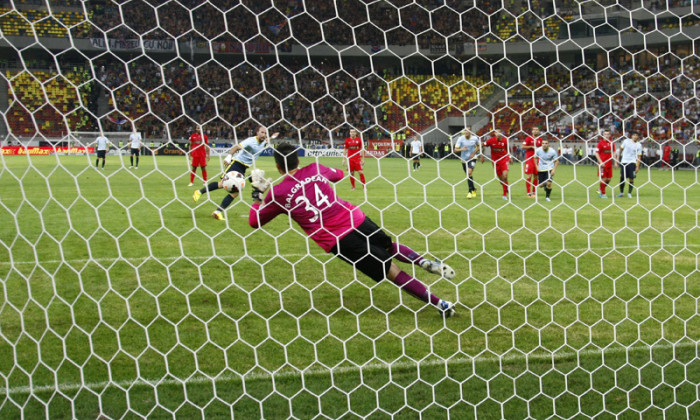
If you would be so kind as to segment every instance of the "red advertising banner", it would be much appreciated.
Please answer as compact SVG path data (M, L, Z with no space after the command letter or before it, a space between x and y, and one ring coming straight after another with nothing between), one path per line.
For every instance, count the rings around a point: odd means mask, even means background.
M50 147L46 146L36 147L10 146L2 147L2 155L50 155L56 153L85 154L83 153L94 153L95 151L94 147L54 147Z
M392 140L388 139L381 140L370 140L368 148L366 150L366 154L373 157L377 158L382 157L393 151L396 151L396 146L400 147L399 148L399 154L403 144L403 140L394 140L392 146Z

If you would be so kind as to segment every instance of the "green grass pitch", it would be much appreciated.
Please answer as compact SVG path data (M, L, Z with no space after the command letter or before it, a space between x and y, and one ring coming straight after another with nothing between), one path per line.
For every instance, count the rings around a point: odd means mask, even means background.
M451 282L402 263L398 264L427 284L436 295L458 302L458 316L444 321L435 310L402 293L391 282L374 282L327 255L283 216L256 232L247 225L250 189L227 210L224 224L209 217L223 195L220 190L193 204L185 158L143 156L139 170L128 170L119 157L108 156L106 171L93 169L94 156L2 157L0 178L0 418L141 417L217 418L358 417L444 418L607 417L618 415L633 417L699 418L700 274L698 270L700 187L696 171L640 170L634 199L598 199L596 174L592 166L559 166L551 203L527 198L519 164L511 167L511 201L503 201L490 164L478 164L474 175L481 192L476 199L466 200L467 183L458 160L424 161L418 173L404 159L367 160L368 189L351 191L347 178L336 185L341 197L360 205L368 215L401 242L453 265L458 275ZM277 177L271 158L260 158L257 165ZM341 160L329 158L320 162L339 168ZM209 176L215 176L220 163L213 160Z

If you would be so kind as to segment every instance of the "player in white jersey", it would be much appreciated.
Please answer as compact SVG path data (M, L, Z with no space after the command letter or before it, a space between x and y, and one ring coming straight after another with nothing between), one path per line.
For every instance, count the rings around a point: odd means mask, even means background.
M468 189L467 198L470 199L477 197L477 191L474 185L472 174L477 160L477 156L480 152L480 147L481 149L479 138L471 130L471 126L466 126L462 134L458 137L454 147L454 154L460 153L460 157L463 169L468 177Z
M542 147L536 148L534 153L538 175L538 182L539 186L544 188L546 193L546 201L551 201L552 181L559 163L559 156L558 151L549 146L549 142L546 138L542 138Z
M625 180L627 180L628 186L628 197L632 199L632 193L634 186L634 181L640 168L641 158L644 149L639 141L640 138L638 133L634 132L628 138L624 139L619 149L621 169L620 174L620 192L617 197L624 197L624 192Z
M142 145L142 138L140 133L136 131L136 127L134 127L132 132L129 137L130 145L130 168L134 168L134 156L136 159L135 168L138 169L139 162L139 158Z
M193 199L196 203L202 194L222 188L223 188L222 180L226 173L234 171L244 175L248 169L260 155L263 151L269 147L267 130L264 126L259 126L256 133L256 136L250 137L232 147L228 153L224 161L228 165L219 181L212 182L200 190L196 190L193 194ZM225 220L223 212L233 201L240 194L237 190L226 195L221 202L220 206L212 213L212 217L218 220ZM271 139L278 137L279 133L273 133Z
M414 137L410 144L411 152L413 163L413 171L419 170L421 165L420 162L421 155L423 152L423 148L422 141L418 137Z
M106 153L109 147L110 141L101 133L92 144L96 144L96 152L97 156L95 166L97 169L99 165L99 160L102 159L102 168L104 171Z

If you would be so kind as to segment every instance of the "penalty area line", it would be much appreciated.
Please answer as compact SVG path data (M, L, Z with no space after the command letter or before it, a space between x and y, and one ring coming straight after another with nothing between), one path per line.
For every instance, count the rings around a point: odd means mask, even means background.
M308 256L319 257L331 255L323 252L317 252L313 253L273 254L220 255L200 256L181 256L156 258L151 256L143 257L86 258L82 259L55 260L35 261L0 261L0 266L5 265L61 264L61 263L76 264L83 264L91 262L102 263L109 263L117 261L134 262L134 263L143 262L148 260L163 261L173 261L184 259L195 261L202 261L209 260L213 258L226 259L234 258L238 259L244 257L256 259L257 258L268 259L276 256L283 257L303 257ZM486 253L494 256L508 254L506 253L527 254L535 252L548 253L558 253L564 251L574 253L593 251L607 251L623 249L655 249L661 251L667 248L686 248L690 249L698 247L700 250L700 245L690 244L686 245L682 244L644 244L642 245L631 245L611 247L598 247L567 249L496 249L488 251L478 251L470 250L460 251L459 254L468 255L474 255ZM437 255L448 255L457 254L457 252L449 251L429 251L428 254Z
M496 356L488 356L466 357L443 360L431 360L420 362L373 363L361 366L346 366L335 368L313 368L302 370L288 370L270 373L256 373L237 375L230 374L213 377L198 375L182 380L172 379L136 379L113 382L109 381L85 383L73 383L12 387L8 388L0 387L0 394L12 395L31 394L46 392L70 392L82 389L99 390L111 386L116 386L124 390L136 387L171 385L201 384L267 380L277 380L289 378L299 378L303 376L329 376L348 373L418 368L419 369L442 366L448 367L469 364L501 363L540 361L553 361L578 358L582 357L661 350L673 350L685 348L698 348L699 342L695 341L684 341L679 343L631 346L632 347L617 346L594 350L583 350L575 352L541 353L508 355L500 357Z

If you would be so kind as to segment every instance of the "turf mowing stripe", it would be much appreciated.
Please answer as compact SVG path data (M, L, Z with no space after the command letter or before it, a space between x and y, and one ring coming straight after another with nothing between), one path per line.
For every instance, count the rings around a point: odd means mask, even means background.
M528 355L516 355L500 357L488 356L472 358L468 357L445 360L433 360L417 363L404 362L390 363L375 363L362 366L350 366L327 369L317 368L302 370L287 370L275 373L254 373L241 376L235 375L223 375L212 378L204 376L194 376L184 380L166 379L155 380L143 379L137 379L126 381L112 382L108 381L82 384L76 383L13 387L9 388L0 388L0 394L12 395L17 394L32 394L53 391L69 392L85 388L93 390L103 389L111 385L126 389L133 387L167 385L232 382L292 378L304 376L316 376L331 375L363 371L371 371L420 367L460 365L472 363L476 364L500 362L509 362L547 360L556 360L608 354L629 353L643 351L679 349L693 347L697 349L700 342L683 341L677 344L644 345L628 347L615 347L597 350L584 350L576 352L542 353L536 353Z
M52 260L40 261L44 264L57 264L61 263L78 264L82 264L90 262L95 262L100 263L104 262L125 261L131 262L146 261L152 259L160 261L173 261L185 258L191 260L208 260L214 258L225 259L246 257L267 259L276 256L286 257L323 256L330 256L330 254L319 252L317 253L287 254L252 254L236 256L231 255L223 256L187 256L167 257L157 258L153 257L123 258L107 258L85 259L57 260ZM653 245L647 244L645 245L636 245L609 247L599 247L568 249L546 249L508 250L500 249L488 251L464 251L459 253L464 254L479 254L486 253L490 254L523 253L541 252L548 253L558 253L563 251L572 252L599 251L608 251L620 249L637 249L652 248L660 251L666 248L691 248L700 247L700 245L688 244L690 245L674 244ZM12 262L4 261L0 261L0 265L20 265L37 264L37 261L16 261ZM456 252L442 251L435 251L428 254L441 255L443 254L450 255Z

